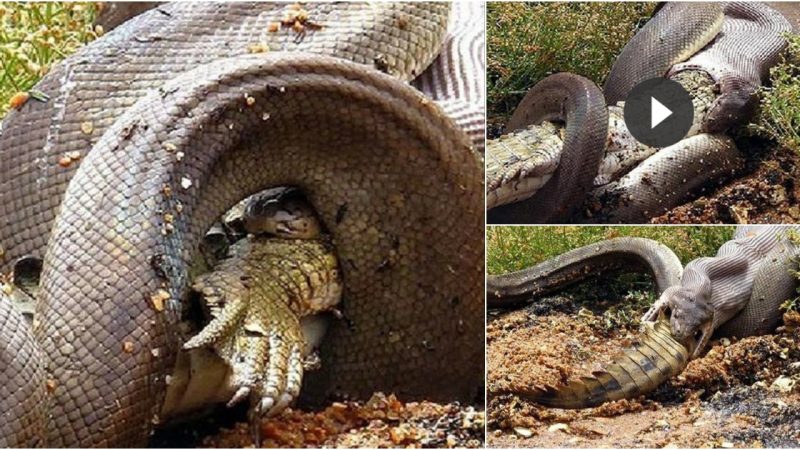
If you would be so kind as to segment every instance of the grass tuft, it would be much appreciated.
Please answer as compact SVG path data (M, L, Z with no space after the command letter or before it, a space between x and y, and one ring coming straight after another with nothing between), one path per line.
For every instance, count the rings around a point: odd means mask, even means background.
M771 86L762 88L759 114L749 129L756 134L775 141L780 145L800 155L800 81L800 35L787 35L788 47L784 54L781 62L770 70L770 76Z
M510 114L529 88L548 75L558 72L569 72L583 75L601 86L618 54L624 46L653 13L656 3L624 2L589 2L513 3L500 2L488 4L487 19L487 37L488 57L487 64L489 112L491 116L506 116Z
M92 25L96 14L95 3L34 2L25 3L0 2L0 119L8 111L12 97L21 92L26 92L57 62L74 52L83 45L97 37Z
M498 227L488 226L486 231L487 253L487 273L492 274L500 274L523 269L570 250L610 238L628 236L651 238L664 244L673 250L684 264L698 257L705 256L713 256L721 245L732 238L735 227L723 226L691 226L669 227L625 226L596 226Z

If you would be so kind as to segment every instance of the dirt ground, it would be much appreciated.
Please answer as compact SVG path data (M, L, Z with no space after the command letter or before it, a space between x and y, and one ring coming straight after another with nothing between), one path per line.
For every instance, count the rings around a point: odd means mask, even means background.
M321 447L354 448L360 447L373 448L404 447L409 448L480 448L484 447L485 414L482 408L461 405L457 403L443 404L428 402L415 402L403 403L394 396L376 393L366 402L337 402L319 411L288 409L275 418L265 419L261 422L261 448L308 448ZM254 442L251 427L244 421L245 411L241 408L232 411L221 408L213 414L195 421L158 431L151 442L151 446L158 447L254 448Z
M488 356L488 393L487 446L521 447L799 447L800 441L800 313L786 313L783 325L773 335L726 340L715 340L705 356L691 362L684 372L648 395L632 400L622 400L583 410L549 409L507 394L492 394L513 386L551 384L557 385L572 376L588 374L598 363L605 363L638 332L635 328L609 328L602 319L601 312L579 307L568 297L547 298L512 312L490 310L487 328Z
M712 186L707 190L708 194L702 196L693 201L678 207L661 216L654 218L652 223L795 223L800 221L800 186L796 182L800 174L800 156L786 149L776 148L768 142L754 139L747 139L736 142L747 156L746 168L740 176L724 183L720 187Z

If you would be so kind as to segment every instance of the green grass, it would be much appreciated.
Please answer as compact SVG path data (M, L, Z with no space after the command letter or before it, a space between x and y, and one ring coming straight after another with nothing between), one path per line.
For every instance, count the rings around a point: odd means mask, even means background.
M622 2L577 3L561 2L547 3L489 3L487 15L487 36L488 56L487 67L489 116L506 116L510 114L528 89L548 75L557 72L569 72L582 75L602 85L615 59L623 47L652 14L656 3Z
M703 226L685 227L643 227L639 226L611 227L588 226L554 227L490 227L486 230L488 274L501 274L525 268L572 249L614 237L629 236L645 237L659 241L672 249L684 264L695 258L714 255L719 247L733 237L734 227ZM579 317L600 332L623 329L634 330L639 326L639 319L656 299L651 279L639 274L622 274L617 276L603 276L567 289L560 294L569 298L580 310Z
M42 2L30 3L0 2L0 118L4 116L9 107L9 101L15 94L28 91L49 69L56 62L71 54L83 45L98 36L92 26L96 8L94 3L76 3Z
M751 129L756 134L774 140L781 146L800 154L800 35L788 35L789 45L780 63L770 70L771 87L761 89L761 98L760 111Z
M489 226L486 231L487 253L487 268L489 274L499 274L519 270L575 248L614 237L633 236L650 238L660 242L671 248L684 264L698 257L714 255L719 247L733 236L734 227L706 226L657 227L623 226L606 227L602 226L530 227L495 227Z

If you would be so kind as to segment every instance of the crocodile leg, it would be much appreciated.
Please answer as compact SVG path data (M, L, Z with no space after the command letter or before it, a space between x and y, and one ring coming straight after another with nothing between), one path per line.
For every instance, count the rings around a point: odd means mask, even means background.
M328 243L320 240L291 240L255 236L239 241L231 247L231 258L221 261L212 272L202 275L195 280L192 290L200 295L211 319L204 329L184 344L183 349L188 351L205 347L211 348L229 366L232 373L228 380L228 390L235 392L227 404L232 405L246 398L251 401L251 419L272 415L286 407L299 393L303 370L303 358L308 355L300 323L301 317L332 310L340 298L342 287L335 258Z

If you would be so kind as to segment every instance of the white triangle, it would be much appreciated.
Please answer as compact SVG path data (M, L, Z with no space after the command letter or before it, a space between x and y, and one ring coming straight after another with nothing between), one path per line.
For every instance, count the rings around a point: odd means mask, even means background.
M657 126L666 119L672 115L672 111L666 107L659 101L652 97L651 98L651 129Z

